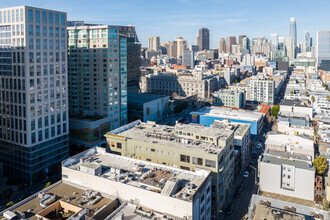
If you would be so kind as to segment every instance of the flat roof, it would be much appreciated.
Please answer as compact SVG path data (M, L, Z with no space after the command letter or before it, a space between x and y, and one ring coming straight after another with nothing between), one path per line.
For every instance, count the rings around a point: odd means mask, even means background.
M310 150L314 150L314 146L313 139L308 138L310 137L300 135L298 136L294 135L278 134L268 134L267 137L265 144L267 145L286 146L293 146L294 148L301 149Z
M141 104L145 103L159 99L167 97L169 97L170 96L160 95L151 94L143 93L128 93L128 102L133 103L137 103Z
M282 165L284 164L294 166L297 168L303 169L311 171L315 171L314 170L313 166L306 161L299 160L286 158L283 158L276 156L265 154L263 154L260 159L260 162L274 164L278 165Z
M291 100L287 99L283 99L280 101L280 105L291 106L305 107L308 108L307 105L300 100L299 99Z
M35 195L24 200L23 200L21 205L11 210L13 212L18 212L25 213L26 218L30 219L37 220L36 214L38 213L57 201L63 201L78 207L83 208L87 208L91 210L92 215L103 206L111 203L116 198L111 196L103 195L101 199L94 204L88 203L81 204L80 202L84 201L83 194L86 190L84 189L61 181L56 184L54 184L49 187L44 191L42 190L45 193L55 195L55 199L52 203L48 204L45 208L40 205L41 198ZM6 219L2 216L0 216L0 219ZM67 199L70 198L70 200Z
M121 156L109 153L106 152L104 148L95 147L67 159L62 162L62 166L78 171L83 172L80 168L80 166L86 164L94 164L102 166L102 172L97 175L110 181L114 181L133 186L165 195L188 201L190 201L197 190L207 179L210 173L210 171L198 169L194 172L184 170L150 162ZM184 184L183 188L176 188L177 184Z
M250 220L261 220L259 219L275 220L279 219L286 220L305 220L305 216L300 214L295 213L272 207L269 207L265 205L260 204L256 204L255 207L255 208L252 219Z
M211 124L211 128L218 128L229 129L234 131L234 137L242 137L248 130L251 126L250 124L246 123L230 122L227 120L216 120ZM250 136L250 131L249 134Z
M231 108L227 108L219 107L211 106L213 107L205 107L197 111L189 113L191 114L200 115L204 115L214 117L219 117L231 119L243 120L252 121L256 121L260 120L263 116L263 114L258 112L250 111L241 109L237 110Z
M108 133L104 136L113 135L122 137L138 141L174 147L203 152L203 153L218 154L226 146L218 146L214 144L214 142L198 139L196 139L192 136L195 135L216 138L222 140L226 140L232 135L233 131L226 129L220 129L210 128L203 125L197 124L178 124L174 126L160 125L153 123L144 123L138 120L127 125L123 126ZM192 134L189 136L182 134L185 132ZM183 131L181 135L179 131Z

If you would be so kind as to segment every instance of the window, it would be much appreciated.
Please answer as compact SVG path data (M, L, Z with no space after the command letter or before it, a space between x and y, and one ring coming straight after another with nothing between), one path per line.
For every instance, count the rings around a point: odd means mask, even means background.
M190 171L190 168L185 166L180 166L180 169L186 170Z
M206 158L205 162L205 166L215 168L216 166L216 162L211 160L207 160Z
M44 11L42 13L42 22L43 24L47 24L47 13L48 12Z
M30 24L28 27L28 30L29 36L33 36L33 25Z
M203 159L201 158L193 157L192 160L193 164L203 165Z
M33 10L32 9L28 9L28 20L29 22L33 22Z
M65 18L64 14L61 14L61 25L64 26L65 26Z
M55 13L55 25L59 25L59 14L57 13Z
M190 163L190 156L184 155L181 154L180 156L180 160L181 162L185 162Z
M40 11L39 10L35 10L36 23L40 23Z
M49 27L49 37L53 37L53 27Z
M42 29L44 30L42 30L43 34L43 37L47 37L47 27L45 26L44 25Z
M49 24L53 24L53 13L51 12L49 12Z
M117 143L117 147L118 149L122 149L122 143Z

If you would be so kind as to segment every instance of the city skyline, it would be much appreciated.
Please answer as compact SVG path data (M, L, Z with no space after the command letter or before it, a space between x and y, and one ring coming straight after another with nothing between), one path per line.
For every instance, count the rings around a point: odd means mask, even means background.
M281 36L285 37L289 35L290 17L296 17L297 21L297 34L298 42L304 40L304 34L305 30L311 33L311 37L315 39L317 30L328 30L327 23L321 23L316 21L324 20L328 17L326 4L330 5L328 2L323 2L324 8L317 7L317 4L309 4L308 8L312 11L317 9L318 13L312 14L300 13L308 1L298 2L285 2L285 9L280 1L271 8L263 4L258 0L253 5L249 2L239 1L240 6L227 4L221 1L206 0L205 4L213 7L200 8L197 1L193 1L186 0L161 2L156 4L150 1L145 1L142 5L140 1L132 0L126 2L101 0L96 4L90 4L86 1L81 1L73 0L69 2L61 0L55 2L51 2L36 0L32 1L16 0L13 1L5 0L0 3L0 7L10 7L22 5L29 5L42 8L51 8L60 11L64 11L68 13L68 20L83 20L87 23L125 25L134 24L143 47L148 47L148 37L153 36L160 36L161 42L174 40L178 36L182 36L188 40L188 45L195 44L197 34L199 29L203 27L210 29L210 48L216 48L220 38L228 36L237 36L243 33L249 37L266 36L268 39L271 33L277 33ZM257 4L259 10L254 10ZM110 8L116 8L113 12Z

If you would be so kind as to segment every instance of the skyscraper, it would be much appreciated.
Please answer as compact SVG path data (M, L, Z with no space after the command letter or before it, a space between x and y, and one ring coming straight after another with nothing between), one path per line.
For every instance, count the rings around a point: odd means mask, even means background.
M317 49L316 47L317 53L317 59L318 69L321 70L330 71L330 31L318 31L317 34Z
M245 36L246 38L246 35L239 35L239 45L242 45L242 41Z
M297 32L296 23L296 19L295 17L291 17L290 19L290 23L289 36L290 37L294 40L294 46L298 45L297 44Z
M210 40L210 30L207 28L203 28L199 29L198 41L199 49L200 51L205 50L209 50Z
M232 53L232 45L236 45L237 44L236 41L236 37L234 36L227 36L226 41L226 53Z
M277 50L278 48L278 34L276 33L272 33L271 35L270 33L271 48L271 50Z
M69 143L68 132L68 108L67 53L66 13L62 12L24 6L0 9L0 56L2 61L0 64L0 160L4 165L4 172L6 176L15 176L21 178L22 182L33 182L39 180L52 171L62 160L68 156L68 147Z
M77 143L83 143L88 146L91 145L99 144L102 139L105 132L116 128L127 123L127 33L121 31L121 26L103 25L86 25L68 27L69 65L69 85L70 113L70 140ZM83 135L85 131L87 135Z
M225 53L226 51L226 42L224 38L220 38L218 46L218 53L220 54L221 53Z
M151 51L157 51L159 50L160 42L160 37L158 36L154 37L149 37L149 41L148 50Z
M304 45L305 43L304 47L305 51L303 52L311 52L311 46L312 46L311 42L312 44L310 34L309 32L305 32L305 40Z
M184 40L183 37L178 37L174 40L177 42L177 57L181 57L183 56L183 52L187 47L187 40Z

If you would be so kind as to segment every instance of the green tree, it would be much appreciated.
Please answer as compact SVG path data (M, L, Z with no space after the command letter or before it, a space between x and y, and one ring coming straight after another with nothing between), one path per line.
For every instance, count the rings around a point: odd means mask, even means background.
M44 188L46 188L50 186L51 184L51 182L47 182Z
M6 204L6 208L8 208L14 205L15 204L11 201Z
M292 91L291 90L290 95L293 95L295 93Z
M311 101L314 102L315 101L315 97L313 96L311 96Z
M316 157L313 162L313 165L319 175L323 175L323 173L327 170L328 166L327 162L325 157L321 157L317 156Z
M276 105L272 107L271 110L271 115L275 117L277 117L280 110L280 109L279 105Z
M306 90L305 95L305 96L309 96L309 94Z

